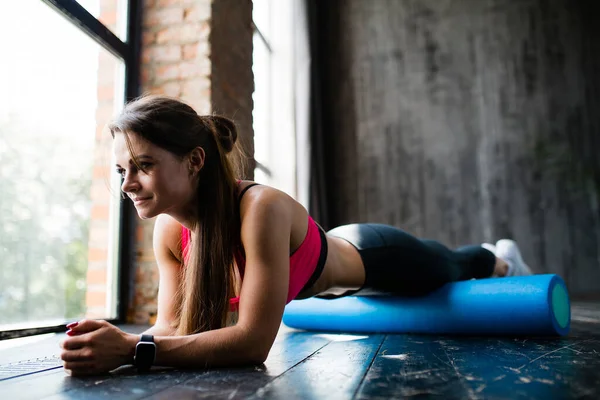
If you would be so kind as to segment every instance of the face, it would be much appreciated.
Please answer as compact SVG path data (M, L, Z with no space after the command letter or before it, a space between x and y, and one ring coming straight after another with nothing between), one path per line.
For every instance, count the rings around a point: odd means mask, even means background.
M127 146L125 134L116 132L113 142L113 148L116 159L116 171L124 177L121 189L133 202L139 216L143 219L151 218L163 213L168 214L179 220L188 218L187 214L194 197L195 188L188 164L185 159L178 158L174 154L151 143L134 133L129 133L128 137L141 169L137 169Z

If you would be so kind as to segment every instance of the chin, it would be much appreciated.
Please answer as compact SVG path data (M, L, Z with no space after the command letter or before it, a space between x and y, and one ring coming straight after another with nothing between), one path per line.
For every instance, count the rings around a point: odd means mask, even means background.
M151 219L159 215L159 213L148 213L138 212L138 216L143 220Z
M140 219L144 220L153 218L160 214L161 213L156 212L152 209L136 209L137 212Z

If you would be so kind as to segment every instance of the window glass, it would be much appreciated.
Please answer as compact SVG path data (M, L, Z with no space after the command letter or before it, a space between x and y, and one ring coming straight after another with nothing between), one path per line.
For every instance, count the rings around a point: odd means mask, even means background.
M263 36L268 40L270 39L270 26L271 0L253 0L253 21L255 25L260 31Z
M254 107L253 112L254 148L254 158L264 165L268 165L269 157L270 110L270 65L271 57L267 47L258 35L255 34L253 44L253 70L255 86L254 85L253 101Z
M123 41L127 41L127 20L128 8L127 10L128 0L76 0L81 5L92 15L101 22Z
M57 324L84 316L92 318L112 318L116 316L115 269L119 196L109 189L112 185L108 167L110 163L110 137L103 128L108 121L123 104L124 67L122 62L102 48L54 10L38 0L21 0L0 5L0 47L5 55L0 66L0 330Z

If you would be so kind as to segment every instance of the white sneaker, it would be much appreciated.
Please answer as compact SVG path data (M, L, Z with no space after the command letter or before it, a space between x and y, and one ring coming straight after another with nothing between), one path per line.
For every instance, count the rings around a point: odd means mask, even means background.
M496 252L496 246L492 244L488 243L482 243L481 246L482 247L488 250L494 254L495 256Z
M508 270L506 276L519 276L532 275L533 273L529 267L524 262L518 247L515 241L508 239L501 239L496 244L496 251L495 253L497 257L505 261L508 265Z

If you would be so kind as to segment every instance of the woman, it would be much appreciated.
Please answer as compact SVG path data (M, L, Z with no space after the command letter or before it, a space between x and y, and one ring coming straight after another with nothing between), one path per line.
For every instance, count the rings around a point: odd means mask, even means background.
M151 335L156 351L147 364L180 367L229 366L264 362L278 332L285 305L292 300L314 296L333 298L350 294L359 295L388 292L404 295L423 295L451 281L530 273L513 241L500 240L493 255L494 246L470 246L452 251L437 242L417 239L398 229L381 224L355 224L338 227L326 233L313 221L303 206L281 191L248 181L237 181L239 153L236 128L230 120L215 116L200 116L190 107L176 100L158 96L147 96L130 103L109 127L112 134L118 173L122 175L122 191L129 196L142 219L156 217L153 246L160 274L157 322L144 334ZM140 336L124 332L105 321L85 320L68 325L68 337L61 344L65 370L77 375L102 373L133 362Z

